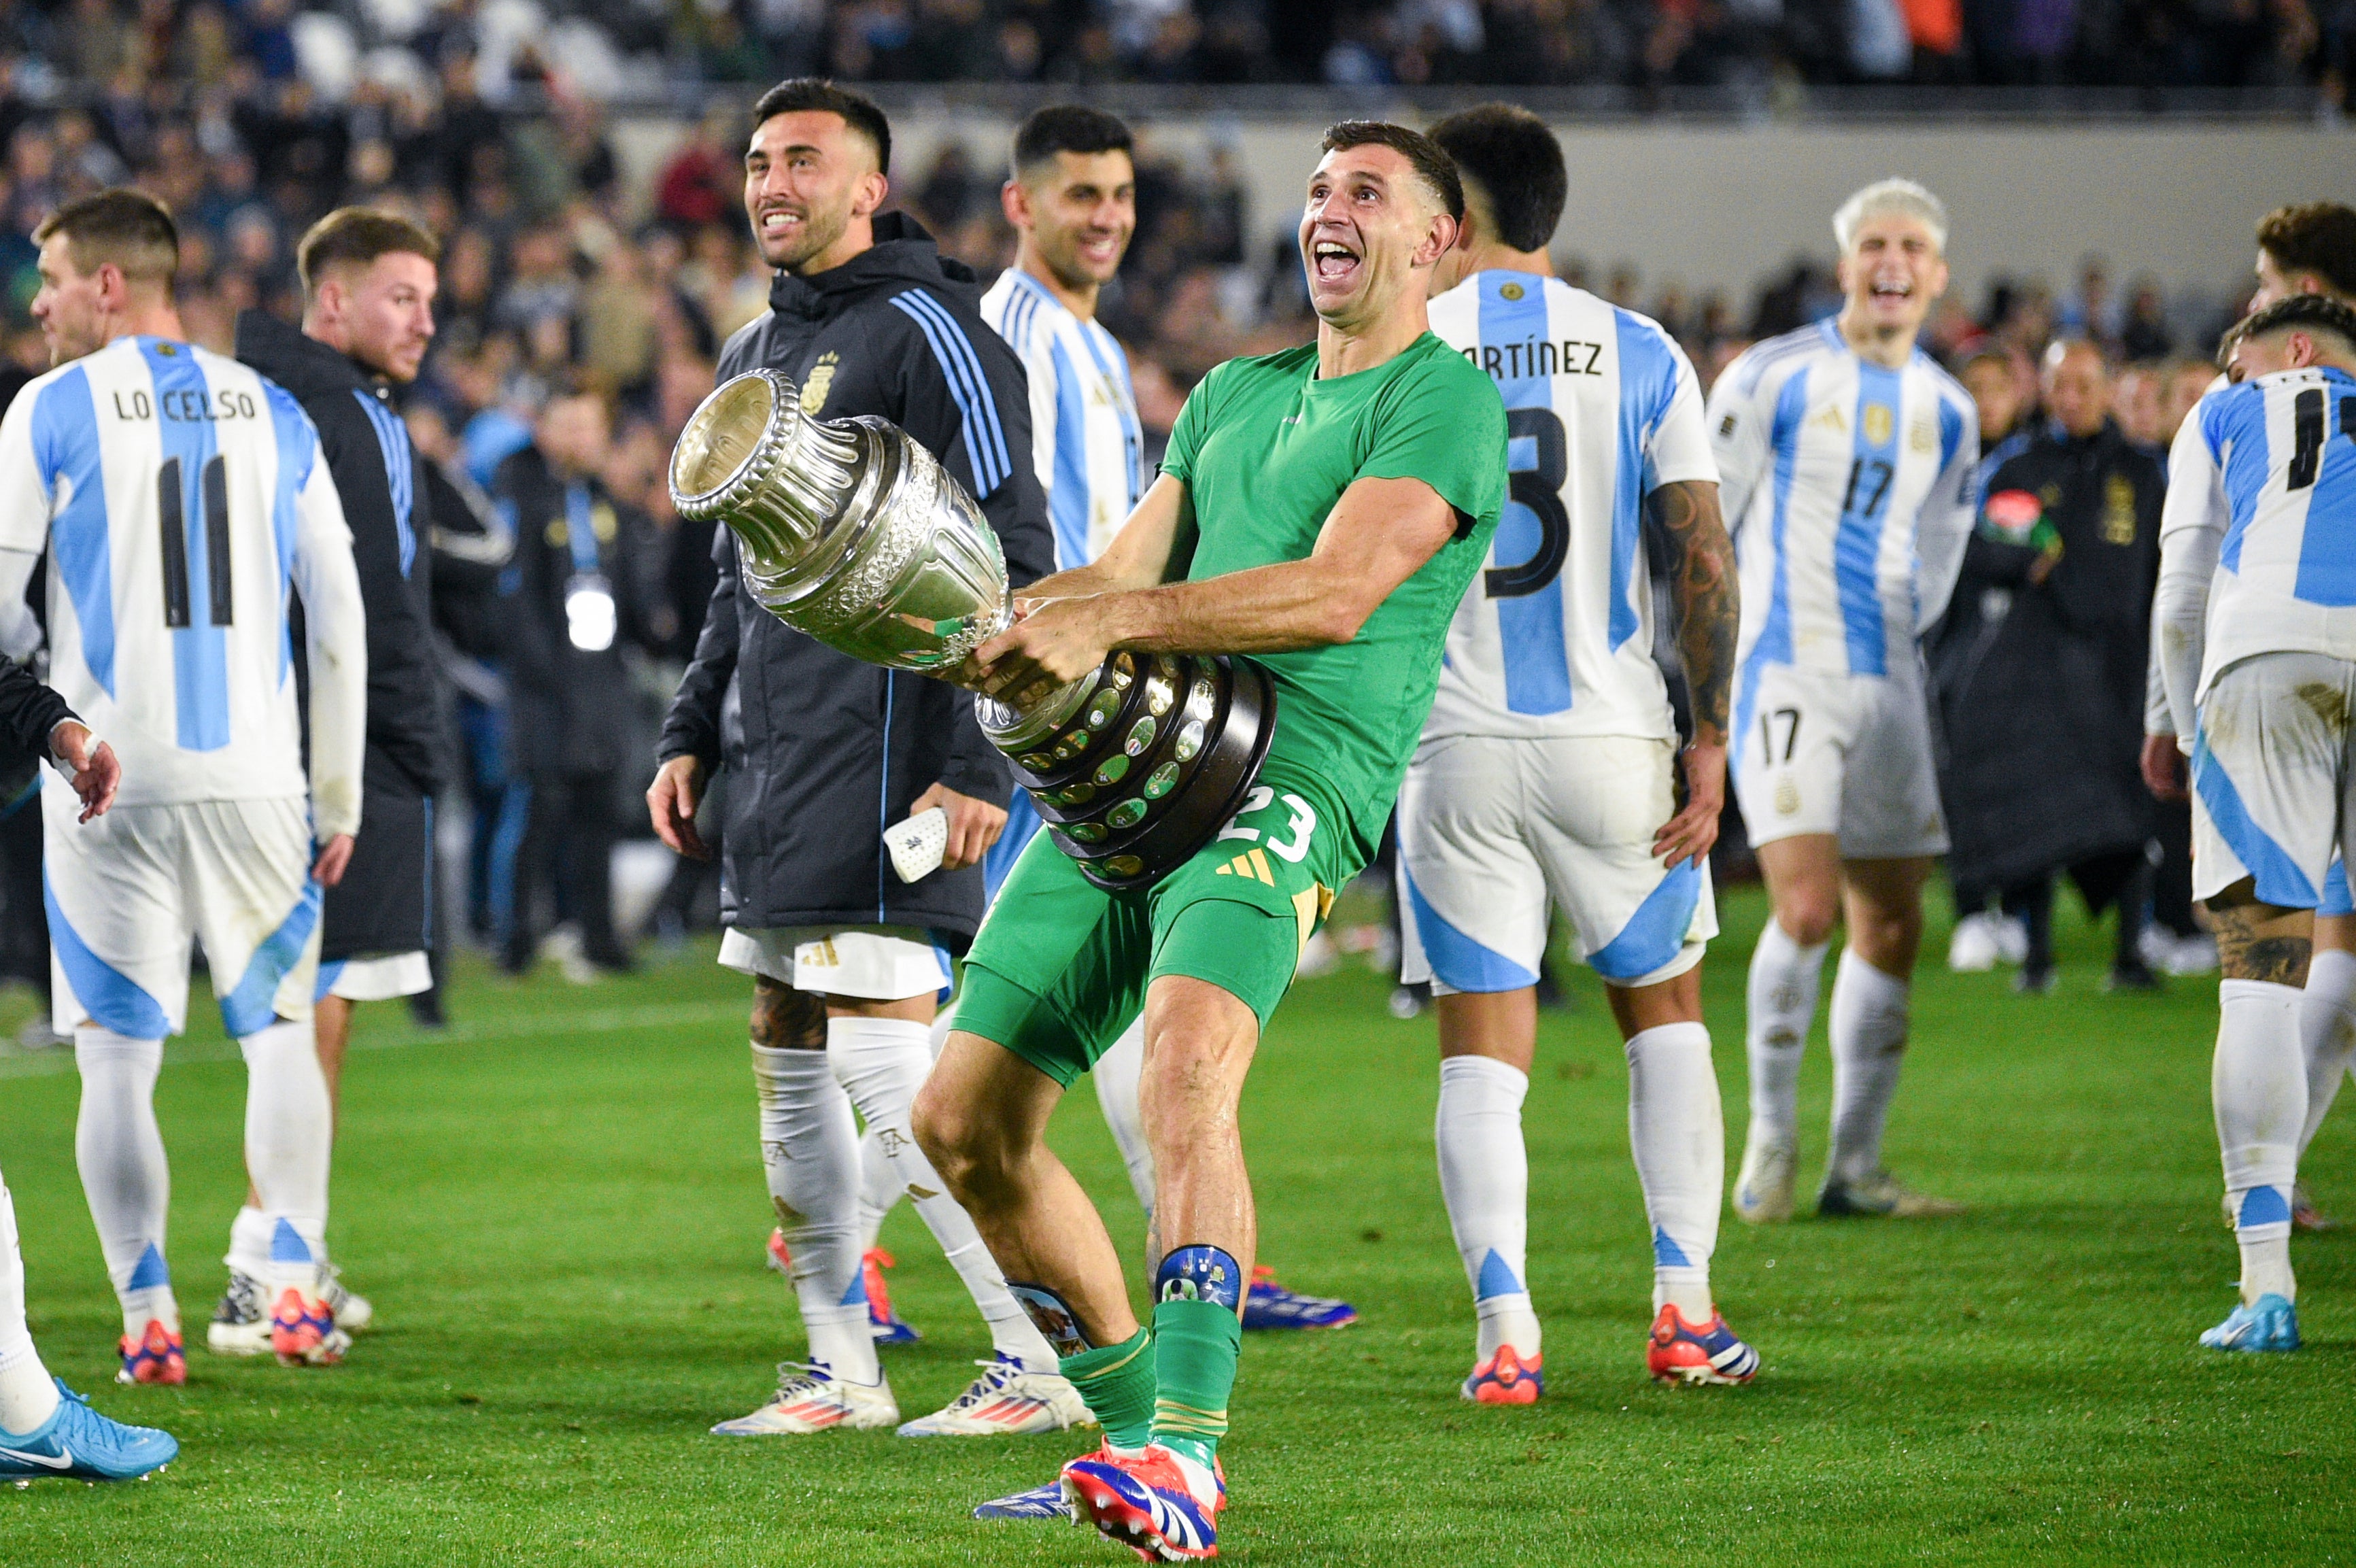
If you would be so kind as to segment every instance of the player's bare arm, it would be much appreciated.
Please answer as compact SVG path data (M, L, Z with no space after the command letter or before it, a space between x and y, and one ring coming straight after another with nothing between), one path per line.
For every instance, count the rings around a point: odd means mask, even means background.
M1686 792L1684 805L1655 836L1654 852L1674 863L1704 860L1715 843L1724 801L1729 718L1740 609L1739 586L1733 547L1720 514L1716 484L1696 480L1663 484L1647 497L1647 507L1672 552L1668 585L1676 621L1676 638L1688 684L1694 721L1694 738L1683 755Z
M61 720L51 731L51 754L70 771L72 786L84 809L76 820L85 823L104 813L112 804L121 783L122 768L112 746L96 739L87 725L75 719Z
M1453 537L1459 522L1451 506L1420 479L1367 478L1353 482L1332 510L1308 558L1197 581L1052 600L975 652L981 689L993 694L1045 678L1066 682L1094 670L1115 646L1153 652L1277 652L1347 643L1377 607Z

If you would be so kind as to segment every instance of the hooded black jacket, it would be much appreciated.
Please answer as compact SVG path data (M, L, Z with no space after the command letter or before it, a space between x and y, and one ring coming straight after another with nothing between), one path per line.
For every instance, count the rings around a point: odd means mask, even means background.
M692 756L730 769L723 832L723 913L738 927L884 923L930 927L958 945L977 929L985 905L980 868L936 872L910 886L894 874L881 835L932 784L1003 805L1012 781L1004 760L980 733L969 693L937 680L864 664L787 628L743 595L733 532L721 525L712 546L719 575L692 660L666 722L658 757ZM1053 569L1053 538L1033 459L1027 382L1019 360L978 316L979 279L906 216L890 212L874 220L874 247L811 279L777 274L769 313L733 336L719 359L719 380L761 367L792 377L825 419L876 414L905 429L974 496L1002 544L1012 583L1023 585ZM742 711L723 733L722 712L733 679Z
M427 491L418 458L386 386L346 355L261 311L246 311L237 319L236 358L290 392L316 424L349 530L367 618L367 779L371 790L392 785L388 769L417 795L431 795L443 775L446 745L430 635Z

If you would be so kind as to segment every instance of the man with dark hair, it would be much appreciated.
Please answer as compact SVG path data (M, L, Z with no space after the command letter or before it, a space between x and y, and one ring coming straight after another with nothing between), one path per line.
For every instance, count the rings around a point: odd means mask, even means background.
M2153 628L2170 714L2196 717L2189 751L2194 811L2195 886L2217 932L2222 976L2212 1088L2227 1204L2241 1256L2240 1304L2200 1342L2224 1351L2291 1351L2300 1345L2289 1251L2298 1159L2313 1123L2317 1056L2308 1036L2308 973L2314 921L2335 870L2344 878L2349 791L2356 778L2356 744L2347 716L2356 699L2356 564L2345 542L2356 527L2356 310L2321 294L2300 292L2269 303L2235 329L2226 347L2230 387L2203 399L2172 456ZM2335 1041L2324 1083L2335 1088L2348 1053ZM2204 504L2179 506L2179 491L2191 490Z
M982 857L1003 827L1011 778L960 690L839 654L743 600L734 533L720 528L713 541L719 580L659 746L661 768L647 797L658 833L680 854L708 854L693 822L711 768L727 761L722 963L753 976L752 1051L766 1174L811 1351L808 1366L788 1363L773 1401L715 1431L745 1436L894 1425L899 1414L873 1349L859 1226L862 1183L854 1105L991 1326L996 1357L958 1402L902 1428L909 1435L1054 1431L1087 1415L966 1217L909 1135L910 1103L932 1063L929 1026L948 975L939 948L969 942L983 914ZM1053 567L1053 545L1030 453L1029 409L1018 360L978 315L978 279L904 213L880 211L888 195L889 128L872 102L824 81L798 79L763 95L745 161L744 201L763 258L776 269L769 312L732 338L719 362L720 380L761 366L791 376L811 417L884 417L932 452L976 500L1004 547L1011 582L1023 585ZM948 836L941 869L905 884L891 869L882 833L896 821L938 808ZM722 710L733 682L742 708L723 738Z
M1457 607L1434 705L1401 794L1398 819L1404 982L1430 983L1439 1021L1440 1062L1436 1140L1442 1191L1479 1319L1475 1365L1461 1391L1476 1403L1531 1403L1542 1391L1541 1329L1526 1273L1527 1163L1520 1117L1537 1044L1536 983L1558 905L1608 993L1630 1065L1630 1129L1655 1265L1647 1369L1661 1380L1739 1384L1755 1374L1759 1359L1718 1314L1708 1283L1723 1183L1723 1121L1701 1003L1700 963L1717 924L1706 865L1724 799L1728 714L1740 605L1697 376L1680 348L1658 324L1557 279L1547 251L1567 195L1567 169L1554 133L1527 111L1494 103L1443 119L1430 132L1461 169L1468 210L1430 310L1433 331L1493 379L1507 408L1512 494L1491 564ZM1652 574L1637 540L1642 507L1662 548L1694 727L1685 746L1654 650Z
M347 870L361 814L366 620L341 505L312 423L291 395L251 369L188 344L171 296L172 221L161 205L135 192L110 191L68 205L41 226L40 287L31 305L58 367L27 385L0 423L0 603L18 600L37 554L49 553L48 623L53 681L123 757L125 788L104 821L76 830L56 782L44 812L46 873L58 1021L71 1026L83 1090L76 1147L89 1204L123 1312L123 1379L176 1384L187 1376L178 1311L165 1250L169 1170L152 1101L165 1039L185 1027L190 942L203 940L222 1020L250 1068L244 1159L259 1200L264 1344L286 1365L333 1364L351 1343L324 1292L332 1112L312 1025L320 895ZM289 657L289 594L301 595L310 684L306 737Z
M430 807L445 745L432 660L427 581L419 542L429 533L416 464L391 392L413 380L432 336L437 242L405 218L349 207L320 219L297 246L305 311L299 332L262 310L242 312L235 327L238 359L289 391L311 418L350 527L366 614L369 693L362 802L367 829L356 837L351 866L325 900L315 1021L331 1106L338 1104L341 1072L356 1003L415 993L430 985ZM230 1285L208 1330L208 1345L220 1354L254 1355L269 1350L270 1316L260 1287L272 1238L253 1193L232 1230ZM365 1328L373 1306L342 1288L331 1265L322 1263L322 1286L346 1331Z
M1372 858L1432 694L1448 618L1485 553L1505 489L1505 415L1488 380L1427 329L1427 289L1456 234L1462 191L1444 154L1417 133L1355 122L1333 128L1309 186L1298 242L1321 325L1314 345L1216 367L1186 401L1160 476L1098 562L1039 584L1016 625L981 648L963 677L995 693L1092 673L1110 651L1255 655L1279 689L1274 734L1255 789L1218 840L1148 887L1111 894L1090 884L1044 834L1025 848L969 958L953 1034L917 1104L916 1135L969 1209L1106 1433L1107 1447L1063 1468L1064 1496L1104 1534L1151 1559L1211 1558L1223 1494L1215 1452L1226 1426L1257 1224L1235 1116L1260 1036L1333 895ZM1142 1007L1146 1027L1142 1099L1159 1189L1151 1326L1138 1324L1102 1218L1043 1140L1059 1097L1110 1047Z
M2319 294L2344 300L2356 297L2356 209L2336 202L2320 201L2283 206L2267 214L2256 227L2258 254L2255 269L2262 298L2299 294Z
M2319 1128L2351 1063L2342 1042L2356 1038L2356 897L2351 897L2344 869L2335 867L2320 894L2312 922L2312 961L2307 967L2300 1026L2308 1068L2308 1120L2298 1143L2302 1151ZM2302 297L2356 304L2356 209L2329 201L2278 207L2259 220L2249 321L2287 300ZM2231 374L2219 374L2182 420L2169 446L2168 493L2160 532L2225 528L2229 521L2212 486L2179 477L2205 472L2199 451L2206 404L2231 388ZM2161 639L2155 635L2147 676L2142 770L2147 787L2165 803L2183 802L2189 795L2180 725L2163 677ZM2318 1231L2332 1224L2300 1186L2291 1194L2293 1223ZM2219 365L2229 360L2246 322L2230 331L2220 349Z

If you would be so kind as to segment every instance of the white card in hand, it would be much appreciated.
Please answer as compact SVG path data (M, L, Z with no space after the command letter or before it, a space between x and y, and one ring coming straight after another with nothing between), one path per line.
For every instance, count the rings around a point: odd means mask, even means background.
M946 810L936 806L887 828L883 835L897 875L905 883L915 883L938 868L943 861L948 834Z

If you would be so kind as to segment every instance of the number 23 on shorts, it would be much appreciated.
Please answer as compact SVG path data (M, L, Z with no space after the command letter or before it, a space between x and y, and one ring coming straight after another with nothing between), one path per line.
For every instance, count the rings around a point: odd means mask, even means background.
M1218 874L1251 877L1273 886L1278 883L1267 857L1271 855L1298 867L1309 857L1319 820L1316 810L1300 795L1288 791L1280 795L1269 786L1254 786L1237 816L1220 833L1218 842L1239 841L1255 845L1218 869ZM1331 908L1334 895L1312 871L1309 885L1291 895L1303 947Z

